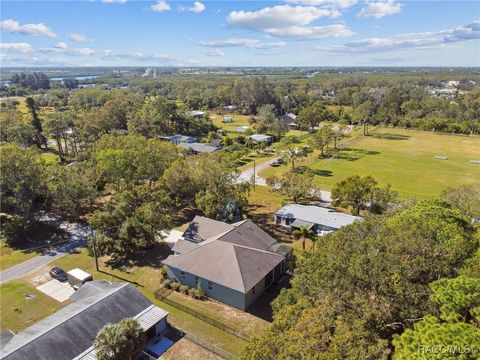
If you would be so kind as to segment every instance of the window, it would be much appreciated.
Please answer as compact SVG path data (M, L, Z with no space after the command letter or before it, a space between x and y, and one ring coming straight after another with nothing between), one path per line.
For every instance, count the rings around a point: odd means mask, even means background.
M200 283L200 278L197 276L196 275L195 281L196 287L198 287Z
M255 286L253 286L252 290L252 294L255 294Z
M184 281L185 277L185 272L183 271L181 271L181 279L183 279Z
M213 287L213 283L210 281L208 281L208 289L212 289Z

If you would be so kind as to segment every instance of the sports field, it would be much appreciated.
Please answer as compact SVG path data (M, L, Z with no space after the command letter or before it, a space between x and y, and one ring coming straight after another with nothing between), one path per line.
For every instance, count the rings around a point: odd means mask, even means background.
M475 183L480 183L480 165L469 164L469 160L480 159L480 137L475 137L444 135L412 130L382 128L349 147L334 153L330 159L318 159L307 165L318 174L315 178L318 186L324 189L331 189L335 183L352 175L372 175L380 184L389 184L405 198L423 198L438 195L446 188ZM435 159L434 156L447 156L446 160ZM269 169L269 174L274 169Z

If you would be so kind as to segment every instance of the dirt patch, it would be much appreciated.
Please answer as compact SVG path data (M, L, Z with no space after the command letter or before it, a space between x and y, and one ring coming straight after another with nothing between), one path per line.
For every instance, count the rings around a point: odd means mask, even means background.
M183 338L178 341L163 354L159 359L166 360L222 360L222 358L214 353L204 348L185 338Z
M44 284L51 280L52 280L52 278L49 273L49 272L52 267L48 265L46 265L36 269L36 270L25 275L23 278L26 282L36 287L40 285Z

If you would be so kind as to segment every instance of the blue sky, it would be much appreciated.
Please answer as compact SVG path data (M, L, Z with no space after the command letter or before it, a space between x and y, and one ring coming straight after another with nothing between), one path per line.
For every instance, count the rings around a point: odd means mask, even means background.
M326 0L238 1L101 0L69 1L5 1L1 1L1 65L6 66L171 66L441 66L480 66L480 1Z

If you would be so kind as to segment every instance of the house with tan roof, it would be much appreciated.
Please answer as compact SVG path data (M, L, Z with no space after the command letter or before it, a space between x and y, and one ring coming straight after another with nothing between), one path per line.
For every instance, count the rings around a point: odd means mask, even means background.
M250 220L244 220L236 223L230 224L200 216L196 216L182 236L172 248L173 254L162 262L167 268L167 275L171 279L193 288L201 288L210 297L245 311L272 283L281 278L287 269L287 262L292 252L291 248L279 243Z

